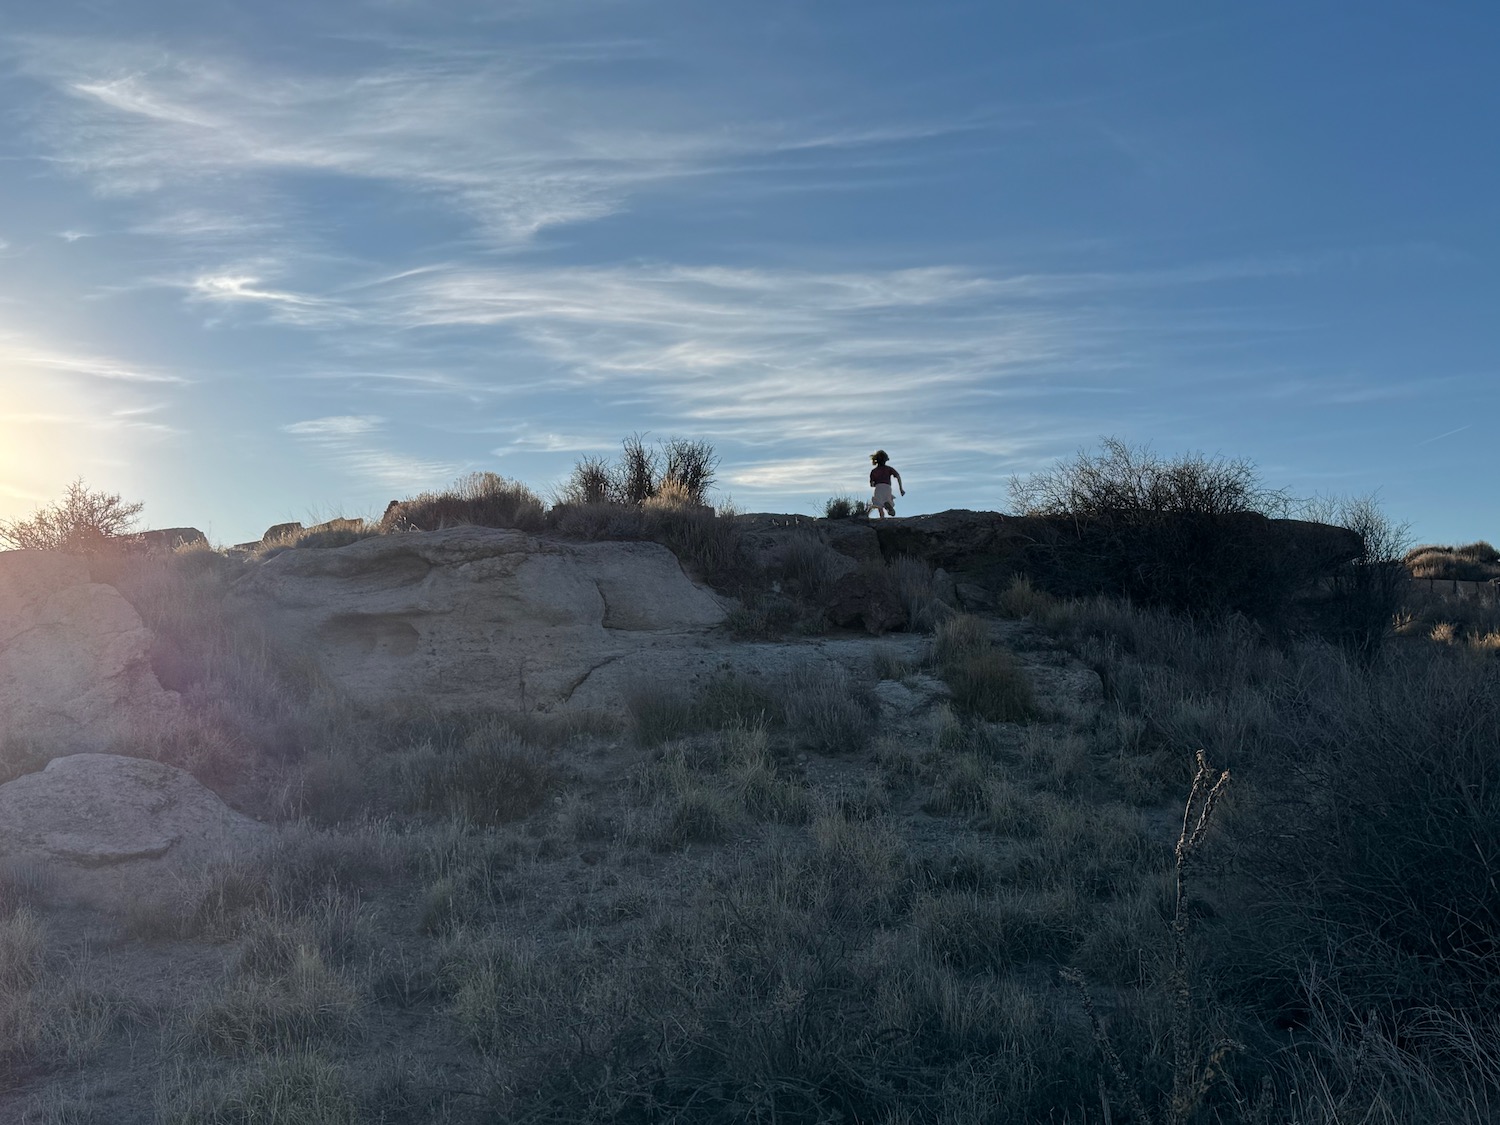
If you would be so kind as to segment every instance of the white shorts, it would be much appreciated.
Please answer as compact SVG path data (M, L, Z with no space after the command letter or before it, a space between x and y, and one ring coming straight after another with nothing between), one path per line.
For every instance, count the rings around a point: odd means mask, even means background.
M872 499L872 506L878 508L893 504L893 490L889 484L880 484L875 486Z

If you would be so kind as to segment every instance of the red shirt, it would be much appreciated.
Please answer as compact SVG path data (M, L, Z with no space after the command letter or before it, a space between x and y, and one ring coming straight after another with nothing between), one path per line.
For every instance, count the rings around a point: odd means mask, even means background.
M871 486L889 485L894 477L898 475L895 469L886 464L880 464L871 469L869 478Z

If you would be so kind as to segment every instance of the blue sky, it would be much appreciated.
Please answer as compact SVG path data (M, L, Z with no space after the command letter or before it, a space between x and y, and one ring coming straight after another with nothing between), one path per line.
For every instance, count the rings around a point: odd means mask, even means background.
M910 491L902 513L1007 506L1006 481L1108 436L1255 460L1267 481L1299 495L1372 493L1423 542L1499 538L1493 434L1500 401L1500 8L1491 3L1177 3L830 0L561 0L289 3L8 1L0 21L0 518L26 516L76 478L145 502L150 525L195 524L223 543L256 537L270 522L361 514L483 468L547 489L584 453L611 452L629 432L709 438L722 454L720 491L742 509L814 512L830 494L862 492L871 449L888 448Z

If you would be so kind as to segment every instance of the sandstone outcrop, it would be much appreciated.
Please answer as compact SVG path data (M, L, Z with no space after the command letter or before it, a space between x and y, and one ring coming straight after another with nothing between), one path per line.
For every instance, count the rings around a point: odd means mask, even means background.
M540 538L517 530L459 527L440 531L379 536L336 549L287 551L263 563L236 585L230 597L259 615L282 646L312 659L322 672L357 698L372 701L415 699L440 708L484 706L545 710L567 705L589 678L615 664L609 682L674 674L675 660L723 622L727 603L690 580L670 550L651 542L574 542Z
M160 718L174 711L179 697L163 690L151 668L151 636L133 607L111 586L91 582L85 559L50 552L14 551L0 553L0 735L67 750L97 749L142 720Z
M58 897L102 908L119 908L132 903L173 899L184 882L196 878L211 864L262 847L271 837L271 829L233 810L183 770L157 762L108 754L84 753L54 759L40 772L24 775L0 787L0 861L36 872Z

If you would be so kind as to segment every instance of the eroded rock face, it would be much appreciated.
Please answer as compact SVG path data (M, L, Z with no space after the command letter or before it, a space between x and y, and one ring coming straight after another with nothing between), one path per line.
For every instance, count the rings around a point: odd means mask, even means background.
M41 870L59 897L105 908L119 908L133 901L173 898L183 882L198 877L209 865L266 845L272 830L232 810L185 771L157 762L108 754L84 753L54 759L43 769L0 786L0 860Z
M545 539L514 530L462 527L433 532L380 536L335 549L287 551L266 562L237 584L231 596L261 617L281 644L303 655L354 696L369 701L416 699L440 708L483 706L547 710L568 705L579 687L608 665L625 664L645 675L674 666L670 656L689 648L723 621L727 606L715 594L693 583L667 548L648 542L574 542ZM616 669L611 681L622 680L624 669Z
M113 587L91 582L85 560L50 552L16 551L0 553L0 734L73 750L99 748L140 721L159 718L176 711L177 695L164 691L150 667L151 635L132 606Z

